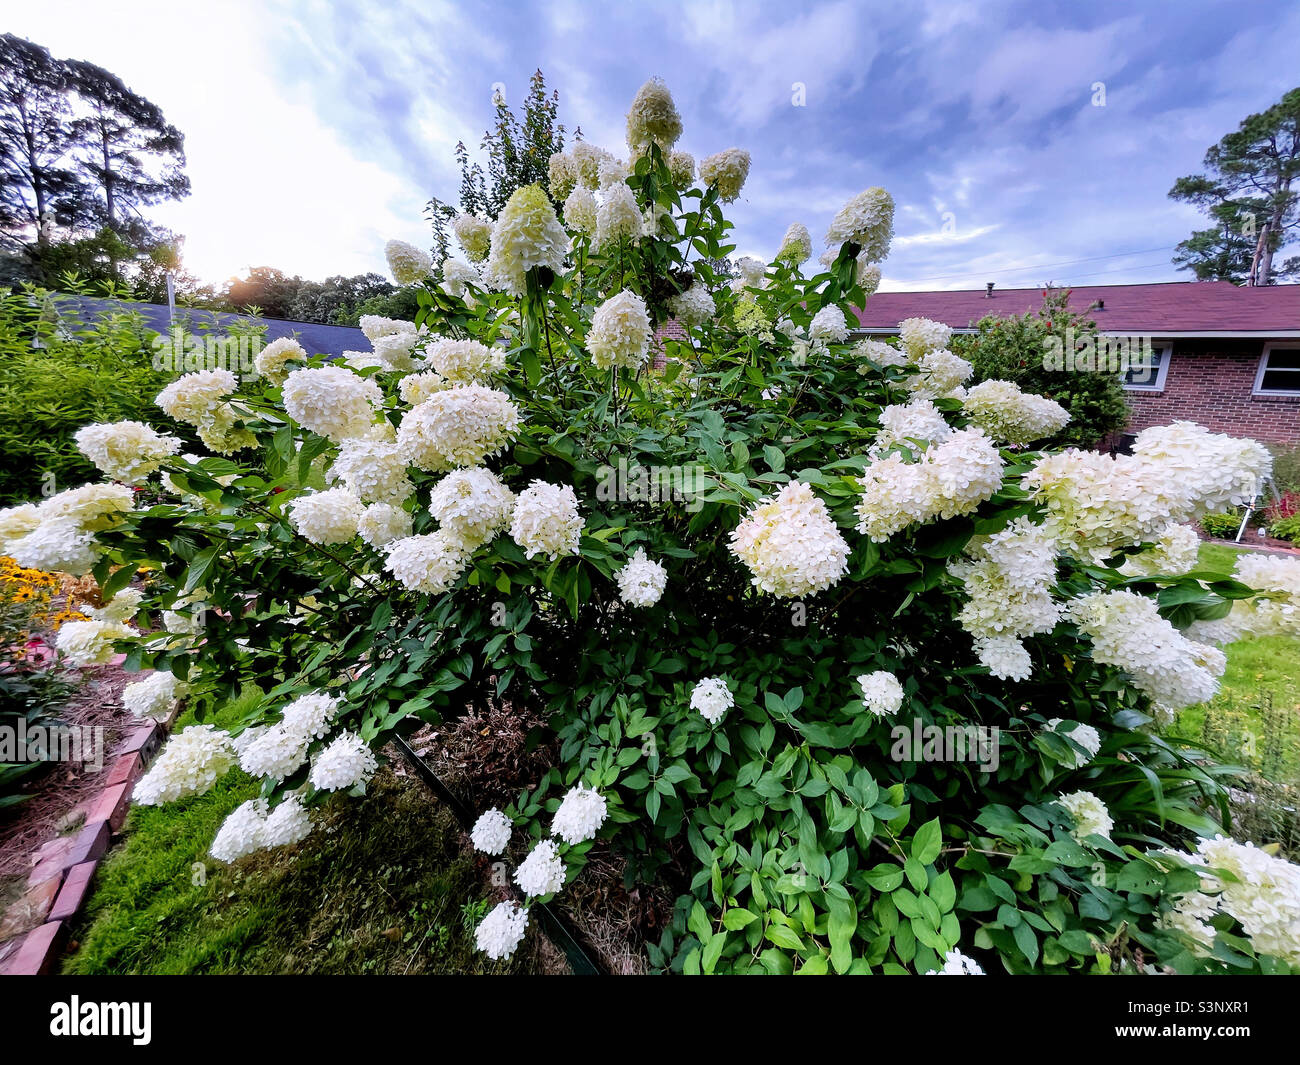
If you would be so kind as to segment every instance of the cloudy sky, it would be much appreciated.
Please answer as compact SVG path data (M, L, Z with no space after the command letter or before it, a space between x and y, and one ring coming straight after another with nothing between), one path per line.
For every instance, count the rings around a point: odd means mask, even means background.
M157 217L186 236L186 265L204 279L218 280L259 264L312 278L384 269L382 245L390 236L428 245L422 208L432 193L454 199L458 179L451 152L459 139L475 145L490 116L494 83L516 104L538 66L559 93L564 124L622 155L623 115L640 82L655 74L667 79L686 125L681 146L699 156L735 145L753 153L751 177L733 212L741 251L770 257L788 223L802 220L818 237L839 205L866 186L884 185L897 201L896 236L882 287L896 289L1185 280L1169 263L1172 247L1202 221L1193 209L1166 199L1175 178L1196 171L1207 146L1299 83L1300 5L1288 3L1116 2L789 2L567 0L474 2L447 0L310 0L78 3L0 0L0 28L110 69L158 104L185 135L193 195Z

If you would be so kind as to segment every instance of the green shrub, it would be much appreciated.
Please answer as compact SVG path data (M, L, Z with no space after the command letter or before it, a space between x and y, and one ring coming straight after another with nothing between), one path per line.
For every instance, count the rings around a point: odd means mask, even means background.
M16 292L0 292L0 502L11 503L97 479L97 470L75 449L72 434L87 423L138 419L178 430L153 403L157 394L175 375L153 368L154 333L137 313L116 310L90 316L84 322L59 311L59 296L41 289L28 289Z
M976 323L977 333L953 335L951 349L974 364L975 372L970 385L987 380L1010 380L1026 391L1051 397L1070 413L1071 421L1058 433L1038 446L1062 446L1093 447L1128 424L1130 414L1119 376L1113 372L1051 369L1043 364L1049 341L1055 339L1063 345L1088 341L1096 337L1096 324L1091 318L1068 309L1069 290L1046 289L1040 309L1017 316L988 315Z
M1200 526L1206 534L1217 539L1234 539L1241 525L1242 515L1235 513L1206 514L1199 521Z
M426 274L418 249L394 250L420 306L419 325L381 338L354 374L315 360L283 383L246 382L214 407L202 381L183 386L194 419L236 454L163 464L168 478L95 532L106 596L148 565L153 607L167 608L170 635L123 641L128 660L185 677L199 711L253 682L268 696L231 727L283 726L243 754L268 800L320 811L334 793L363 786L390 737L506 701L548 721L560 763L501 810L518 852L536 841L542 877L515 874L545 900L584 866L598 832L623 847L631 878L663 880L679 892L672 922L649 954L669 972L929 973L958 949L1007 972L1108 972L1142 957L1178 971L1283 971L1299 957L1293 944L1257 951L1225 911L1216 954L1207 958L1163 918L1202 879L1168 851L1223 830L1231 769L1160 733L1159 723L1215 686L1223 656L1182 635L1189 625L1252 610L1245 584L1164 571L1144 553L1170 523L1193 519L1263 468L1261 448L1183 429L1146 459L1004 448L1023 409L1012 399L989 437L955 396L945 327L921 322L902 338L908 350L847 339L868 261L886 254L894 205L882 189L866 190L831 225L838 238L821 268L798 227L774 262L723 280L710 265L735 251L722 203L738 196L748 157L721 152L700 188L650 140L591 228L564 230L540 187L518 189L496 224L488 265L495 284L458 293ZM651 363L653 329L675 316L685 329L660 372ZM327 492L303 492L309 472L336 461L345 483ZM178 783L165 751L141 791ZM247 807L221 847L249 840ZM1057 321L1035 325L1034 356ZM1085 413L1082 432L1102 433L1101 420Z
M1296 543L1300 543L1300 512L1274 522L1269 528L1269 534L1278 539L1286 540Z

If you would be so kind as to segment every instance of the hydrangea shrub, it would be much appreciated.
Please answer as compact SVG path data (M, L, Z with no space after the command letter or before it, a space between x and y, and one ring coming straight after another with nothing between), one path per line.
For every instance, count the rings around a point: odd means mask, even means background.
M330 360L279 351L252 381L209 370L178 378L157 401L170 416L196 428L210 455L181 455L171 439L134 422L90 427L79 439L110 480L0 514L1 546L23 564L97 574L111 603L141 565L151 568L145 609L162 610L166 631L142 633L127 616L64 626L64 651L89 663L126 647L129 664L173 677L130 692L140 714L164 713L182 693L201 706L257 683L267 698L232 735L199 725L178 733L136 789L137 802L164 802L200 792L236 763L265 781L261 796L234 812L212 847L222 861L303 839L330 794L363 790L390 738L500 700L543 713L559 737L560 763L505 809L482 810L472 844L489 855L515 854L518 897L489 913L476 938L491 958L509 957L528 929L528 904L563 891L599 837L623 848L633 876L663 880L679 893L673 924L649 949L653 965L672 972L1097 972L1146 963L1179 971L1282 971L1300 964L1297 867L1226 838L1225 769L1159 732L1173 712L1212 694L1225 665L1220 645L1247 633L1300 632L1300 566L1245 558L1237 581L1199 577L1186 524L1253 493L1270 460L1264 448L1182 423L1143 432L1130 457L1033 449L1065 425L1065 410L1006 381L966 388L971 372L940 323L909 319L896 344L852 338L853 311L874 291L893 231L893 199L868 188L831 219L818 266L806 224L793 221L772 263L744 262L733 280L713 268L734 250L722 205L741 196L751 159L735 147L695 160L675 147L683 125L665 85L649 82L632 104L626 159L581 141L551 161L552 202L539 186L519 189L494 220L461 216L452 227L464 254L433 265L418 248L389 245L393 270L419 297L417 321L362 320L373 349ZM685 339L656 340L671 320Z

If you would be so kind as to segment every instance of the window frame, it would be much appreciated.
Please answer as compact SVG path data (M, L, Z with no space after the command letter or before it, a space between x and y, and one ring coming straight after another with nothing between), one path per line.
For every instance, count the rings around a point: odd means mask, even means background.
M1129 384L1126 378L1128 373L1120 374L1121 386L1124 391L1142 393L1162 393L1165 389L1165 385L1174 346L1172 340L1151 341L1153 351L1158 349L1162 354L1156 370L1156 381L1151 384Z
M1267 389L1263 388L1264 377L1268 370L1269 355L1275 348L1300 351L1300 341L1270 341L1264 344L1252 390L1252 395L1268 398L1300 397L1300 368L1294 369L1277 368L1272 372L1292 373L1296 375L1297 388L1289 390Z

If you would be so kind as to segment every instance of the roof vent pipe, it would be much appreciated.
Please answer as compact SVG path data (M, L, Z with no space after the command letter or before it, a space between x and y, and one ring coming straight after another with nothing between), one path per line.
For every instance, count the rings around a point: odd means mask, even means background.
M1098 300L1096 309L1099 311L1105 311L1105 304L1104 299Z
M993 298L994 283L989 281L986 285L986 298Z

